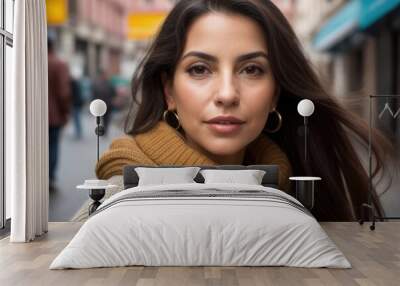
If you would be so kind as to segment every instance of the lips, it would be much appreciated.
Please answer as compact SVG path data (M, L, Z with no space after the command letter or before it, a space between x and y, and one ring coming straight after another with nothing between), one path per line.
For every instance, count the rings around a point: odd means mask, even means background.
M222 124L226 125L233 124L243 124L244 122L244 121L236 117L232 116L217 116L206 122L206 123L217 124Z
M239 131L245 122L242 120L233 116L217 116L206 122L211 130L219 134L223 134L227 135L235 133Z

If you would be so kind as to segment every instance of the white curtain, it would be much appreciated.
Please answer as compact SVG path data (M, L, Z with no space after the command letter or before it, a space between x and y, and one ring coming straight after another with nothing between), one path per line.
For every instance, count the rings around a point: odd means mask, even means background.
M13 94L6 101L6 187L11 189L11 242L27 242L32 240L46 232L48 228L48 121L47 38L46 9L45 0L15 0L14 45L13 51L14 63L12 88Z

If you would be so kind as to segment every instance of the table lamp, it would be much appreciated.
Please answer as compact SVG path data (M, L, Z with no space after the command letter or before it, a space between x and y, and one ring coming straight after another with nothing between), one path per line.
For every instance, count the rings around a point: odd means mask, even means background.
M84 184L77 186L78 189L82 189L89 190L89 197L94 201L89 207L89 215L95 212L100 205L100 201L104 196L107 188L116 187L115 185L109 185L107 181L103 180L92 179L90 180L85 180ZM104 127L101 123L101 117L107 112L107 105L103 100L97 99L91 102L90 107L90 111L92 115L96 117L96 121L97 127L96 125L95 133L97 136L97 163L99 160L99 137L104 135Z
M304 206L310 210L314 207L314 200L315 186L316 182L321 180L321 177L303 176L297 176L288 178L292 181L295 181L296 187L296 197ZM307 160L307 138L308 134L307 130L308 124L308 117L312 115L315 109L314 105L312 101L307 99L303 99L298 103L297 110L300 115L304 117L304 135L305 145L304 149L305 163Z
M92 115L96 117L96 122L97 126L95 130L95 134L97 135L97 162L99 159L99 137L104 135L104 127L101 123L101 117L105 114L107 110L107 106L105 102L102 100L98 99L91 101L90 107L90 111Z

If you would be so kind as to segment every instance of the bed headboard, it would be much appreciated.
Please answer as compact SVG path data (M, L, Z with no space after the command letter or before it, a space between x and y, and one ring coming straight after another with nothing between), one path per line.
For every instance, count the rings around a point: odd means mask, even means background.
M246 169L255 169L267 171L262 180L262 185L268 187L278 188L279 169L279 165L250 165L246 166L242 165L218 165L216 166L197 166L203 169L231 169L235 170ZM128 165L123 168L123 175L124 189L135 187L138 185L139 178L135 170L136 167L151 167L155 168L160 167L166 168L187 167L191 167L189 166L163 165L155 166L141 165ZM204 183L204 179L199 171L194 180L199 183Z

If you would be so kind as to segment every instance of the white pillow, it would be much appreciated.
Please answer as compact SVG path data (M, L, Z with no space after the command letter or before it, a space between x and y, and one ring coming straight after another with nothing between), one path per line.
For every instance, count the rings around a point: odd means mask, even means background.
M138 167L134 169L137 173L139 178L138 184L139 186L152 185L175 184L192 183L196 183L193 179L195 178L201 167L186 167L160 168L156 168Z
M205 179L205 183L229 183L244 184L257 185L261 185L263 177L266 172L262 170L231 170L209 169L199 171Z

